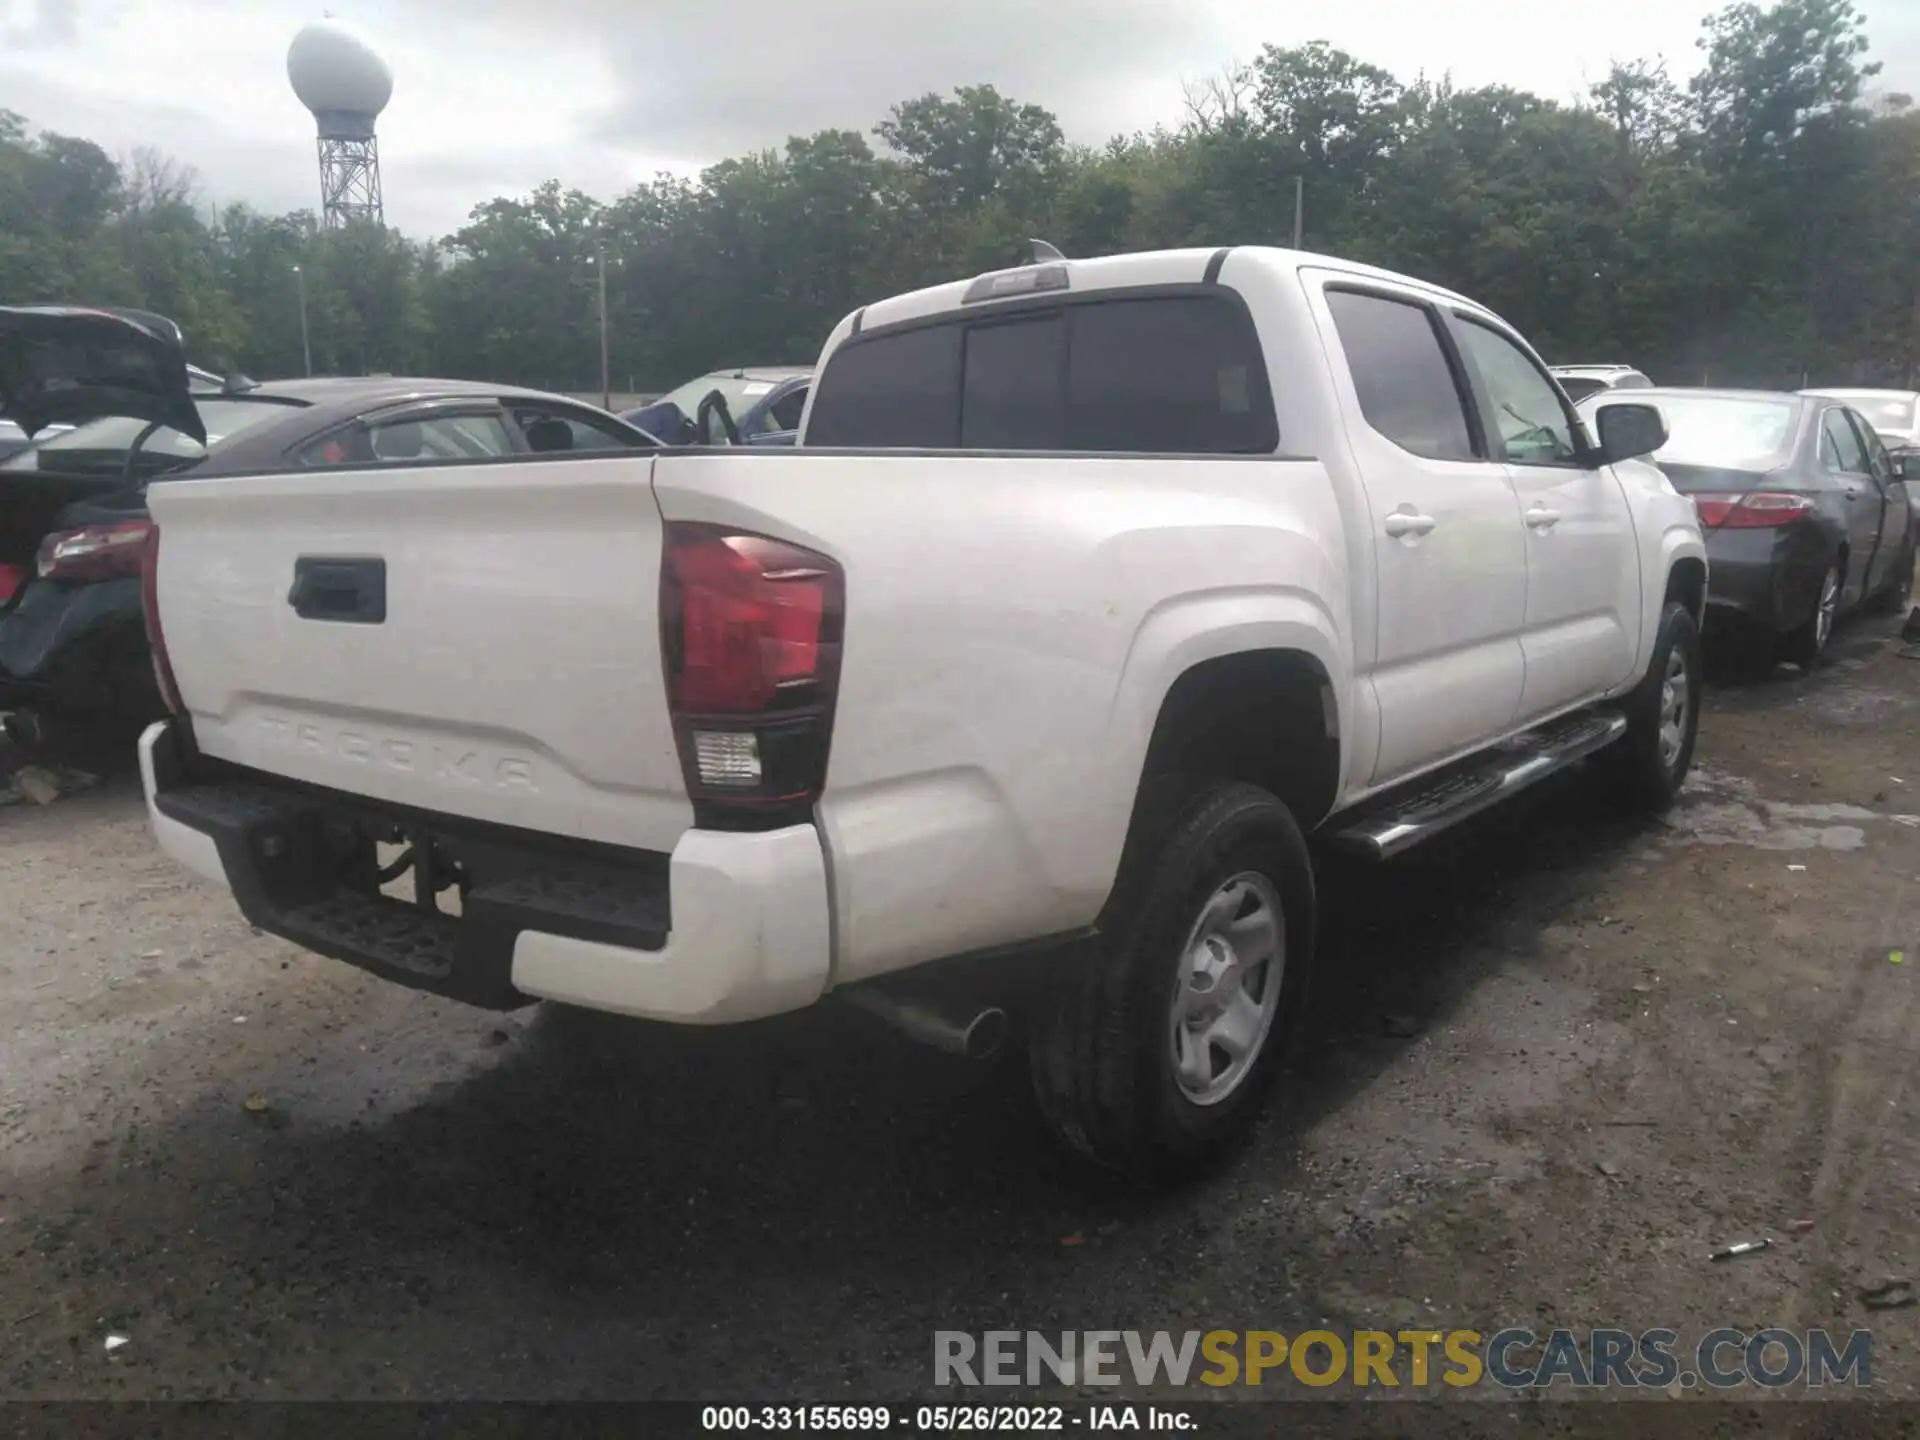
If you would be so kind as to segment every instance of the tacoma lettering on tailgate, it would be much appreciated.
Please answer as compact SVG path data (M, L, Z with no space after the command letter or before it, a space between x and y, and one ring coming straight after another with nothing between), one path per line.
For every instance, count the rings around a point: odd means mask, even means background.
M259 717L258 725L271 744L317 756L424 776L436 781L458 785L538 792L534 762L524 757L471 746L399 737L364 728L345 728L269 714Z

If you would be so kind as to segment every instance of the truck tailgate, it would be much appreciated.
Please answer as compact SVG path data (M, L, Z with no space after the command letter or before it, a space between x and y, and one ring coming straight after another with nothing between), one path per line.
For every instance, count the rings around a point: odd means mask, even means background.
M185 480L151 487L148 501L161 533L157 597L169 658L200 751L220 759L390 803L630 847L668 851L693 822L666 705L658 611L663 522L652 489L652 457L615 455L604 459Z

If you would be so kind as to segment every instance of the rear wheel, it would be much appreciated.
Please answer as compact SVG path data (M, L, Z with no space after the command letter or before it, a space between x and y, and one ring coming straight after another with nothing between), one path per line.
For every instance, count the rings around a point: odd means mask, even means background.
M1223 1153L1257 1114L1260 1098L1295 1036L1312 964L1315 898L1310 861L1301 831L1283 802L1250 784L1160 781L1143 800L1101 929L1100 950L1065 971L1035 1024L1031 1052L1032 1079L1042 1112L1063 1142L1097 1162L1149 1181L1177 1178Z
M1658 813L1672 805L1691 766L1697 735L1702 687L1702 650L1697 622L1684 605L1671 601L1664 607L1649 668L1624 705L1629 724L1627 734L1603 755L1609 757L1613 794L1634 809Z
M1838 617L1842 585L1842 569L1838 558L1827 567L1821 580L1814 608L1805 621L1782 637L1779 656L1809 673L1817 666L1825 653Z

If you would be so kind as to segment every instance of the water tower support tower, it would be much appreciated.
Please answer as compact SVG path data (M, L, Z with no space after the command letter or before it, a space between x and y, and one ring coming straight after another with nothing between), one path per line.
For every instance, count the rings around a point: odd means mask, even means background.
M371 125L366 125L360 116L335 112L323 112L316 117L319 122L317 145L322 195L324 227L333 229L355 220L382 224L384 219L377 138Z

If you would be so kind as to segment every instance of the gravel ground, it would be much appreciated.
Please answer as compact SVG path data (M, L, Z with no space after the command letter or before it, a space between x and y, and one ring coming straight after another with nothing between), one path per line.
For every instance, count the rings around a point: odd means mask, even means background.
M252 1397L866 1399L928 1395L935 1329L1619 1326L1872 1327L1878 1396L1920 1398L1920 1309L1867 1313L1858 1292L1889 1274L1920 1278L1920 1133L1914 1122L1920 965L1920 664L1897 656L1892 622L1848 627L1827 670L1715 688L1689 795L1664 826L1624 827L1575 775L1384 868L1330 870L1313 1038L1284 1104L1225 1171L1174 1196L1116 1193L1056 1157L1041 1137L1017 1064L972 1067L909 1046L860 1015L829 1010L732 1031L687 1033L536 1007L501 1018L409 993L253 933L229 901L152 850L130 776L42 807L0 809L0 1398ZM1771 1251L1711 1265L1715 1246L1764 1235Z

